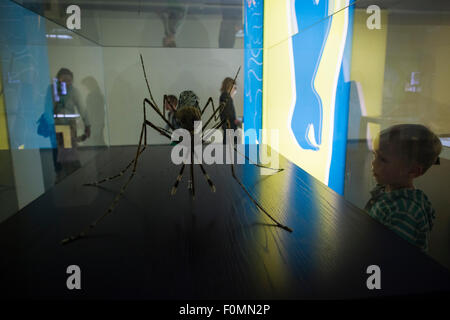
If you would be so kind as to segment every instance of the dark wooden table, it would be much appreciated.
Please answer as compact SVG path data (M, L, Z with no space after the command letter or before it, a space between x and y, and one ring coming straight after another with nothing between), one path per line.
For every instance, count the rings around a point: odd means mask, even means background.
M339 195L284 158L279 159L284 171L272 176L260 176L259 169L249 164L237 165L237 174L250 191L274 217L293 229L292 233L273 226L271 221L255 207L232 177L229 164L205 166L217 188L216 194L211 192L199 168L195 168L197 197L193 201L187 188L188 170L175 196L168 194L180 170L170 160L170 146L150 146L142 155L137 173L115 211L93 230L88 237L64 246L59 243L62 239L79 231L103 213L112 201L127 177L106 183L100 187L88 187L81 184L119 172L135 154L135 147L113 147L101 153L97 158L0 225L0 284L2 297L17 298L59 298L68 299L91 298L184 299L298 299L321 298L360 298L449 292L450 282L449 271L348 202ZM67 290L68 265L78 265L81 269L82 290ZM377 264L381 270L381 290L368 290L366 268Z

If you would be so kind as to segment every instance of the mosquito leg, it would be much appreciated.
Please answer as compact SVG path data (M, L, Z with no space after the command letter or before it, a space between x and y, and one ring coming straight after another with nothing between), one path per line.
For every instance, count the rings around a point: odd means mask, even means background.
M201 112L201 115L203 115L203 114L207 108L210 103L211 103L213 110L213 114L215 114L216 113L214 105L213 99L210 97L204 107ZM218 120L218 116L216 114L214 117L215 122L216 121Z
M193 200L195 199L195 190L194 171L194 139L192 133L191 135L191 147L190 151L191 155L190 171L190 179L188 183L188 188L191 189L191 192Z
M216 188L214 184L207 173L202 164L199 164L203 174L207 180L207 181L210 186L212 190L212 192L216 192Z
M115 197L113 201L105 213L88 226L82 231L78 235L72 236L63 240L62 243L63 245L79 239L83 237L92 229L103 219L112 212L118 203L135 174L137 165L137 161L141 153L141 147L143 138L146 131L146 126L148 125L169 138L170 140L170 136L168 134L161 130L149 121L146 119L142 126L139 142L135 158L133 161L134 164L132 172L128 179L125 183L121 188L119 193Z
M292 232L292 229L284 225L283 225L274 219L262 206L249 192L236 175L235 172L234 161L232 161L231 164L231 170L233 178L234 178L244 191L254 204L264 213L279 227L287 231ZM234 145L232 141L230 139L230 144ZM229 124L228 122L228 126L229 128Z
M280 172L284 170L283 168L273 168L256 163L251 160L244 154L239 151L238 150L234 144L233 143L234 150L245 157L250 163L251 164L258 167L263 168L270 169L275 171Z
M228 119L225 119L223 120L219 123L211 128L210 130L211 130L207 135L203 135L202 139L204 140L208 140L212 135L215 132L212 130L216 130L220 128L227 120Z
M216 192L216 188L214 184L209 176L206 171L202 163L199 163L200 168L208 183L211 188L212 192ZM197 155L194 149L194 154L197 158Z
M144 129L144 147L147 146L147 127L145 124ZM143 107L144 123L146 123L147 122L146 115L145 102L143 102Z
M156 127L159 129L170 135L173 133L171 131L161 127Z
M107 181L110 181L118 177L119 177L123 176L126 171L132 166L135 161L135 159L133 159L126 167L117 174L113 176L108 177L98 181L83 184L83 185L88 186L96 186L103 183ZM147 129L145 125L144 130L144 144L142 149L140 150L139 155L144 151L147 145ZM145 104L143 107L144 122L146 122L146 117Z
M144 100L144 107L146 101L168 125L172 130L176 130L175 129L165 116L165 109L163 104L163 110L164 114L162 113L161 112L154 99L153 98L149 84L146 73L145 66L143 61L142 54L140 54L141 65L142 65L145 80L150 96L150 98L152 102L150 102L150 100L146 98ZM165 102L166 98L164 95L164 99L163 103Z
M92 229L103 219L112 212L117 205L119 201L135 174L136 170L137 161L140 154L140 149L145 129L146 124L143 123L140 136L138 148L136 154L136 156L134 160L134 164L132 172L125 184L121 188L119 193L115 197L113 201L105 213L88 226L82 231L78 235L72 236L61 241L63 245L79 239L83 237L88 233L90 229Z
M179 182L182 180L183 172L184 172L185 164L183 164L180 171L176 181L175 182L174 186L173 186L171 191L171 195L175 195L176 192L178 187Z
M168 120L161 112L149 99L145 98L144 101L144 106L146 102L148 104L149 104L151 108L155 110L157 113L164 121L169 127L171 130L175 130L175 129L172 125Z
M280 172L284 170L283 168L273 168L269 167L256 163L251 160L244 154L239 151L236 147L237 146L233 144L233 147L236 152L244 156L251 164L261 168L264 168L274 170L278 172ZM219 123L211 128L214 129L218 129L228 120L226 119L225 119ZM206 135L205 135L201 138L204 140L208 140L211 136L213 134L213 130Z
M235 174L234 169L234 164L232 164L232 175L233 177L238 183L252 201L260 210L264 213L279 227L287 231L292 232L292 231L293 230L288 227L281 224L272 217L259 203L255 200L242 183L237 177Z
M117 174L109 177L107 177L101 180L89 183L82 184L85 186L97 186L105 182L110 181L116 178L123 176L125 173L132 165L135 161L135 159L134 159L130 161L130 162L126 167ZM144 147L140 150L139 155L145 150L146 146L144 144Z
M168 95L164 95L163 100L163 108L162 106L163 112L163 117L166 118L165 112L166 110L165 105L166 107L166 101L168 101L167 96ZM170 102L169 104L171 105Z
M143 58L141 53L140 55L141 65L142 67L145 80L150 96L150 98L156 107L158 112L159 113L160 113L159 108L156 103L154 99L153 98L152 94L147 77L144 63Z

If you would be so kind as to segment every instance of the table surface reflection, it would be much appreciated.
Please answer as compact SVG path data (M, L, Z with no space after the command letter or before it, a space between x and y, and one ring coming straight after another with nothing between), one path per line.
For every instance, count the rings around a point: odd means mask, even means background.
M197 165L195 169L196 197L193 201L186 186L190 170L186 171L175 196L169 194L180 169L170 160L171 146L148 146L140 158L136 175L113 213L104 220L85 238L65 246L60 245L61 239L78 232L105 212L129 174L96 187L82 186L83 183L117 173L135 156L136 147L110 147L89 163L0 225L0 279L2 297L81 299L85 298L154 299L278 299L357 298L450 292L449 271L367 215L301 169L280 156L280 164L285 170L274 175L260 175L260 169L250 164L236 165L237 175L255 198L278 220L293 229L292 234L275 226L263 213L259 211L232 177L230 165L204 165L218 189L213 194ZM81 290L67 290L67 268L77 264L81 270ZM366 271L370 265L378 265L381 271L381 290L368 290L366 283L369 276Z

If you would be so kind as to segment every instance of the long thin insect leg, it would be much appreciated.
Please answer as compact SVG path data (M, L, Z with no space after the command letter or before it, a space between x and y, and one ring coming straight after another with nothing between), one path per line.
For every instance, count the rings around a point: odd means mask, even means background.
M67 244L83 237L92 229L103 219L112 212L117 205L118 202L122 196L135 174L137 162L139 155L146 124L143 122L140 136L139 143L135 158L132 172L125 184L121 188L119 193L115 197L113 201L105 213L88 226L77 235L62 240L62 245Z
M149 99L145 98L144 101L144 107L146 101L168 125L172 130L176 130L175 129L165 116L165 100L166 102L168 96L164 95L163 104L163 113L161 113L160 109L157 104L152 95L152 94L147 77L144 63L143 58L141 53L140 55L141 65L143 70L144 78L150 95L151 103ZM171 103L169 101L169 104L173 107Z
M151 108L155 110L157 113L165 122L169 127L171 130L175 130L175 129L172 125L168 120L168 119L164 117L164 116L161 112L149 99L145 98L144 101L144 106L146 102L147 103L151 106Z
M201 114L202 116L210 103L211 103L213 109L213 113L215 113L216 108L215 110L214 103L212 97L210 97L204 107L201 112ZM215 122L216 121L218 120L218 116L217 114L214 118Z
M191 154L190 173L190 184L192 196L193 199L195 199L195 188L194 169L194 138L192 134L191 135Z
M147 77L144 63L143 58L141 53L140 55L141 65L143 69L143 72L144 76L148 91L149 91L150 97L150 98L154 104L159 114L160 114L160 112L159 108L152 95L152 94Z
M63 240L61 244L66 244L81 238L87 234L89 230L94 228L98 223L113 211L135 174L137 165L137 161L141 152L142 154L141 147L143 138L146 131L145 129L148 124L150 126L170 139L170 137L168 134L161 130L148 120L145 120L142 126L139 142L135 158L133 161L134 164L132 172L125 184L121 187L119 194L117 194L110 206L105 213L82 231L78 235L72 236Z
M251 164L261 168L264 168L274 170L278 172L280 172L284 170L283 168L273 168L259 164L254 162L250 159L244 154L239 151L236 147L237 146L233 144L234 150L245 157L250 163ZM215 129L216 130L222 126L227 120L228 119L225 119L219 123L212 128L211 129L211 130ZM212 131L202 137L202 140L209 140L209 139L214 132L215 131Z
M144 133L144 149L146 145L147 147L147 126L145 126ZM147 122L146 115L145 102L143 102L143 107L144 123L146 123Z
M132 159L129 164L117 174L109 177L107 177L101 180L89 183L82 184L85 186L96 186L108 181L110 181L118 177L120 177L124 175L126 171L130 168L135 161L135 159ZM144 146L140 151L139 156L145 150L146 146L144 144Z
M146 120L145 123L163 135L170 139L171 139L171 136L166 132L160 128L151 123L150 121Z
M207 135L203 135L202 139L204 140L208 140L210 137L214 132L214 130L216 130L220 128L227 120L227 119L222 120L221 122L214 126L210 129L207 130L211 130Z
M166 111L165 104L167 100L168 102L167 98L167 95L164 95L163 100L163 105L162 110L163 108L163 117L166 118L165 111ZM170 102L169 104L171 105Z
M233 143L234 150L238 153L244 156L250 163L251 164L258 167L263 168L270 169L275 171L280 172L284 170L283 168L273 168L256 163L251 160L244 154L239 151Z
M131 167L135 160L134 158L126 167L117 174L113 176L107 177L101 180L89 183L83 184L86 186L96 186L105 182L110 181L118 177L119 177L123 176L126 171ZM140 152L141 155L143 151L144 151L147 145L147 126L145 126L144 131L144 145ZM146 122L146 114L145 105L144 103L143 108L144 122ZM170 133L170 132L166 130L165 129L166 133Z
M166 133L171 135L173 133L171 131L161 127L158 127L158 128Z
M283 225L276 220L263 208L261 204L260 205L249 192L236 175L235 172L234 161L231 161L231 169L232 175L233 177L256 206L272 220L276 225L277 226L287 231L292 232L292 229L284 225ZM231 138L229 142L233 145L234 145L232 140ZM228 122L228 124L228 129L230 126ZM231 153L231 149L230 147L230 151ZM227 148L227 146L224 147Z
M216 192L216 188L214 184L209 176L206 171L202 163L199 163L199 165L203 174L206 179L208 183L211 188L212 192ZM196 158L197 156L195 151L194 149L194 154Z
M175 194L177 190L178 186L182 179L185 166L184 162L183 164L175 182L173 188L172 186L171 195L175 195Z
M145 101L149 103L150 105L158 114L169 126L172 130L175 130L171 123L168 120L165 116L165 111L164 104L163 106L163 110L164 114L162 113L161 113L160 109L157 105L157 104L152 95L151 91L147 77L145 68L142 56L142 54L140 54L141 65L142 65L145 80L150 96L150 98L152 102L146 98L144 100L144 104L145 106ZM166 96L164 96L164 98L163 103L165 102Z
M212 190L212 192L216 192L216 188L214 184L204 168L202 164L199 164L201 169L203 173L203 174L207 180L207 181L210 186Z

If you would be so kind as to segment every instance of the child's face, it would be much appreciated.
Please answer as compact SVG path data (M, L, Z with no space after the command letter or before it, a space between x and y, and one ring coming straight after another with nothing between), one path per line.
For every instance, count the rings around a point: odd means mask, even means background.
M398 148L395 144L389 144L385 143L383 144L378 144L374 145L374 158L372 162L372 172L377 182L378 183L385 186L395 187L399 188L411 185L413 179L420 175L421 168L417 165L408 163L404 158L400 156Z
M391 152L390 148L379 148L373 150L374 156L372 163L372 172L374 177L379 184L387 186L388 185L396 185L394 186L405 184L407 183L409 177L407 171L403 162L401 158L396 155L395 153Z

